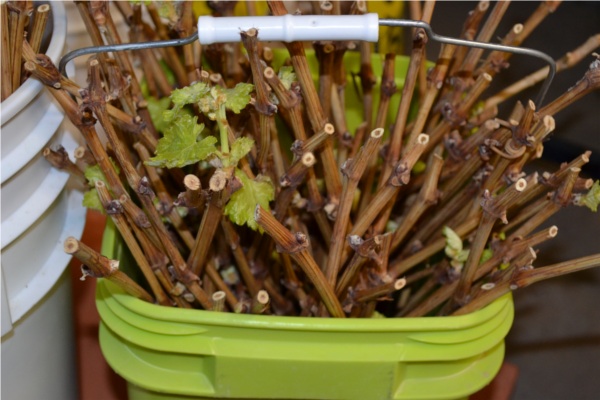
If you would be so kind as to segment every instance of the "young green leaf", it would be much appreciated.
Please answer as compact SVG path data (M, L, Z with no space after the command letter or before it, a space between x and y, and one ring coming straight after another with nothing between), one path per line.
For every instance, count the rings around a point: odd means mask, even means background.
M186 114L182 114L179 118L170 125L166 130L163 137L158 142L156 152L156 156L149 159L146 163L152 166L173 168L176 167L183 167L205 159L217 151L215 144L217 141L216 137L210 136L200 140L200 134L204 128L204 124L197 124L197 117L192 117Z
M600 201L600 180L597 180L586 194L582 195L578 195L575 199L575 204L588 207L592 212L597 212Z
M462 240L449 226L444 226L442 232L446 239L446 243L445 252L447 256L453 259L457 258L463 250L463 245Z
M164 132L168 127L171 124L164 119L163 113L169 109L171 102L169 97L164 97L160 99L157 99L153 97L149 97L147 100L147 108L149 112L150 116L155 128L160 132Z
M469 254L469 250L463 249L463 243L461 238L448 226L444 226L442 233L446 238L446 242L445 253L450 259L450 265L457 270L460 271L467 259Z
M296 75L293 70L294 69L290 66L282 66L279 70L278 74L279 78L282 82L283 86L288 90L290 89L293 82L296 81Z
M224 209L224 213L237 225L246 225L255 231L259 228L254 219L254 211L257 204L268 210L270 201L274 200L274 188L268 178L259 176L254 180L249 179L244 172L236 168L235 175L241 182L243 186L233 194Z
M89 209L97 210L104 214L105 212L104 208L101 202L98 194L96 189L92 188L84 193L82 203L83 206Z
M172 14L172 7L169 7L169 6L168 2L159 2L158 12L160 17L163 18L171 20L175 17Z
M84 172L84 175L87 180L89 185L94 188L96 182L99 181L106 183L106 179L105 176L99 166L100 165L87 166ZM113 162L113 166L115 166L114 164Z
M89 166L84 170L84 175L91 189L84 193L82 204L84 207L100 211L100 212L105 213L105 211L97 192L95 185L97 181L101 181L107 184L106 178L99 166L100 165L92 165L94 166ZM111 162L117 174L119 173L119 169L117 165L111 160Z
M197 103L210 92L210 88L205 82L198 82L189 86L174 90L171 94L170 98L174 106L171 110L165 111L163 115L164 119L168 121L174 120L181 110L185 105Z
M232 111L237 114L250 103L250 94L254 89L254 85L246 83L239 83L233 88L227 89L223 89L223 93L226 95L225 104L226 108Z
M229 156L229 165L235 165L245 156L249 153L252 148L254 144L254 140L247 137L239 137L232 143Z

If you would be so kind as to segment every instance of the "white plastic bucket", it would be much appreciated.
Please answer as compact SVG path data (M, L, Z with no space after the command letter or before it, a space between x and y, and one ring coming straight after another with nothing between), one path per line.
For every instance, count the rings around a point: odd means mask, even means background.
M41 155L43 147L60 144L71 153L78 145L78 136L65 128L64 113L41 83L34 79L29 79L1 104L2 142L1 175L1 253L2 371L1 398L14 399L46 399L67 400L77 398L77 372L75 362L71 299L70 275L65 270L70 260L63 250L62 242L69 236L80 237L85 223L85 210L82 204L82 194L68 189L68 174L54 169ZM67 21L63 2L50 2L52 16L49 22L52 33L46 53L56 64L66 49Z
M33 308L5 335L3 334L1 347L2 371L1 398L8 400L32 399L65 400L77 399L77 375L75 369L75 353L73 327L71 308L71 294L70 275L66 270L53 287L37 305ZM2 320L2 329L5 329L5 302L3 297Z

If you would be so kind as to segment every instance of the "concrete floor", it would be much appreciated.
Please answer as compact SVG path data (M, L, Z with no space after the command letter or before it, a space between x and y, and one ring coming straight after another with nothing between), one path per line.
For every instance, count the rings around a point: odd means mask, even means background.
M597 399L600 395L600 268L536 284L515 293L516 316L513 327L507 338L506 360L519 366L519 374L512 400L574 400ZM575 106L557 114L557 128L552 138L546 145L544 161L537 166L542 170L554 170L560 162L569 161L584 150L592 150L592 161L583 170L595 179L600 177L600 91L596 91L578 102ZM547 18L523 45L546 52L556 59L585 41L589 36L600 32L600 2L570 2L563 2L556 12ZM561 211L547 223L559 226L559 234L553 242L541 247L535 266L542 266L594 253L600 252L600 214L572 206ZM475 6L475 2L437 2L432 25L437 34L458 35L467 12ZM558 75L547 97L547 101L551 101L580 79L592 60L591 56L580 65ZM515 23L523 22L538 3L528 2L513 2L497 32L500 37ZM520 56L513 56L510 71L497 78L511 82L541 67L541 62ZM534 88L519 99L526 100L537 93ZM431 50L430 58L436 58L438 45Z

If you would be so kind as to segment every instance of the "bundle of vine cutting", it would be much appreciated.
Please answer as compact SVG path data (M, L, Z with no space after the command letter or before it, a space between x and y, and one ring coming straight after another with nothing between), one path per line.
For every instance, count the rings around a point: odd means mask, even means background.
M381 76L375 76L371 67L372 45L358 42L261 43L259 28L241 32L240 44L198 45L97 55L89 60L88 87L80 87L60 74L47 59L24 48L25 68L46 84L86 140L86 146L77 149L74 163L63 150L45 149L48 160L87 180L86 206L108 213L146 279L137 283L118 269L118 260L110 260L71 237L64 249L84 262L83 275L110 279L134 296L160 305L242 313L345 317L445 315L469 313L518 288L549 278L599 265L600 254L535 268L536 246L557 236L557 227L539 228L549 217L567 205L586 206L595 211L600 200L600 183L579 176L591 153L587 152L551 171L525 172L530 163L542 155L543 144L555 127L553 116L600 86L600 61L594 59L584 77L565 93L539 108L533 101L516 102L508 116L500 117L496 106L546 77L547 67L496 93L486 91L494 77L506 68L511 54L444 45L434 65L426 70L425 48L428 36L420 28L410 33L413 39L403 88L394 87L395 55L386 54ZM190 36L194 29L192 4L188 2L115 2L130 27L130 42ZM478 2L464 23L461 38L489 41L502 33L494 32L510 2ZM76 2L95 45L122 42L106 2ZM530 17L504 34L501 43L517 47L558 4L543 1ZM355 131L348 132L344 99L350 73L357 77L364 119ZM367 13L368 2L308 2L314 14ZM598 34L558 61L559 72L586 58L600 44ZM411 18L429 22L435 3L411 3ZM231 16L235 2L208 2L216 16ZM305 54L312 49L319 62L318 81L314 83ZM273 53L279 44L290 52L284 65L274 69ZM347 66L341 61L347 52L360 52L361 65ZM281 1L268 1L271 15L288 13ZM390 109L391 98L402 95L397 109ZM107 139L101 141L100 125Z

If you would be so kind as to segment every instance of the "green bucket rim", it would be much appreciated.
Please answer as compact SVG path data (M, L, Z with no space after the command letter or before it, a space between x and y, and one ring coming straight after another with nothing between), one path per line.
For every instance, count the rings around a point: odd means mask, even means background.
M456 316L414 317L392 318L324 318L266 315L242 314L209 311L198 309L186 309L163 306L146 302L129 295L123 290L103 279L99 279L98 285L106 290L122 306L139 315L166 322L191 323L201 322L208 325L222 325L260 329L299 330L338 332L365 332L374 331L379 332L410 331L432 331L459 330L479 325L497 316L508 308L513 309L512 295L508 293L482 309L469 314ZM122 243L116 227L109 218L104 231L101 250L102 254L109 258L119 258L122 253ZM99 287L97 291L97 302L102 295Z

